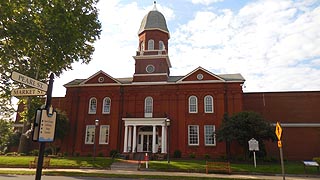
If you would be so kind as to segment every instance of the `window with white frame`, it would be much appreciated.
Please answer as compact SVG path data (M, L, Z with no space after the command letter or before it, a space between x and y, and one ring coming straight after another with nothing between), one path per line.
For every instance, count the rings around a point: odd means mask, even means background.
M92 114L96 114L97 104L97 99L95 97L91 97L93 98L90 98L89 103L89 112L87 113Z
M102 113L105 114L110 114L111 103L111 99L109 97L105 97L103 100L103 109Z
M195 96L190 96L189 99L189 113L197 113L198 108L197 105L197 97Z
M85 144L94 144L95 136L95 125L87 125L86 127L85 140Z
M154 40L152 39L151 38L148 42L148 50L154 50Z
M145 113L145 117L152 117L153 109L153 98L149 96L150 97L146 97L145 100L145 107L144 109Z
M144 47L144 41L141 42L140 51L144 51L145 50Z
M164 49L164 45L163 41L159 41L159 50L164 50L165 48Z
M188 128L188 144L191 145L199 145L199 126L197 125L189 125Z
M213 97L209 95L208 95L204 97L204 109L205 113L213 113L214 111L213 106L214 108L213 103Z
M215 126L213 125L205 125L204 127L205 145L208 146L214 146L216 145L215 134Z
M109 144L109 125L101 125L100 128L99 143L100 144Z

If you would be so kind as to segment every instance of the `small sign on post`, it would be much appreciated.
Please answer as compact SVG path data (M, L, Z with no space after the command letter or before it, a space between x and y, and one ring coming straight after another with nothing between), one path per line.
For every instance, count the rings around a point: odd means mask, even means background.
M256 156L255 151L259 151L259 142L253 138L252 139L248 141L249 146L249 150L252 151L253 151L254 159L254 166L256 169Z
M39 130L39 136L38 141L41 142L53 142L54 140L55 131L56 121L56 112L52 112L54 113L50 116L48 116L47 110L43 109L41 113L41 120Z

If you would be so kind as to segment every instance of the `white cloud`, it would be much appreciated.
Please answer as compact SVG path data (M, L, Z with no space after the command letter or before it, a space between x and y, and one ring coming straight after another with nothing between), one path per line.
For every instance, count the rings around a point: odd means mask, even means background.
M192 0L191 2L195 4L198 4L209 5L213 3L220 2L224 1L225 0Z
M226 9L216 9L212 12L209 8L204 11L195 11L191 9L187 12L177 9L173 9L157 3L157 9L164 14L168 24L173 24L169 28L171 36L169 43L169 54L172 65L171 75L185 75L199 66L218 74L227 73L241 73L247 81L245 91L268 91L291 90L320 90L320 38L320 8L315 0L304 1L274 0L262 0L249 3L237 12ZM99 18L103 25L103 29L100 40L95 44L96 50L93 56L93 61L88 65L75 64L74 71L65 72L60 79L55 79L54 96L63 96L65 91L62 85L76 78L87 78L98 71L102 70L114 77L131 77L134 72L134 56L138 46L138 37L137 33L142 19L147 12L152 9L152 5L143 8L135 2L121 5L120 1L99 1L100 13ZM174 12L184 13L180 15L186 18L185 13L192 14L194 18L188 20L183 24L174 20L182 18ZM216 1L194 1L192 3L199 3L208 5Z
M186 24L179 27L177 31L172 35L174 39L173 45L175 49L174 61L179 65L195 68L198 64L216 73L242 73L246 80L246 91L267 91L290 90L315 90L320 88L320 84L314 83L320 73L320 67L313 64L320 62L314 58L320 59L320 7L314 8L310 7L310 2L306 3L300 2L270 0L268 1L258 1L247 5L241 9L238 13L234 13L229 10L225 10L218 14L210 11L197 12L194 18ZM185 68L186 71L191 68Z

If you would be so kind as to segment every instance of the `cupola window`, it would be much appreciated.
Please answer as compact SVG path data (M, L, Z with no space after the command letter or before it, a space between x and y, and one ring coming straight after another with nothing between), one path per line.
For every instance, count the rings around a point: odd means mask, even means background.
M152 39L151 38L148 42L148 50L154 50L154 40Z
M159 41L159 50L164 50L165 48L164 49L164 45L163 41Z

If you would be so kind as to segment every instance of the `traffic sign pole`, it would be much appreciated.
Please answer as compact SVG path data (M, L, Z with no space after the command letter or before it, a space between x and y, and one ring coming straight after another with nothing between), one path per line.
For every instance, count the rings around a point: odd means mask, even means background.
M281 126L279 122L276 123L276 128L275 133L278 139L278 145L280 153L281 166L282 172L283 180L285 180L285 175L284 166L283 157L282 142L281 143L282 130Z
M45 147L45 142L40 142L39 148L38 161L37 167L35 180L41 180L42 170L43 159ZM55 74L51 73L48 87L46 101L45 108L49 113L49 109L51 105L52 97L52 92L54 79L54 75Z

